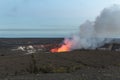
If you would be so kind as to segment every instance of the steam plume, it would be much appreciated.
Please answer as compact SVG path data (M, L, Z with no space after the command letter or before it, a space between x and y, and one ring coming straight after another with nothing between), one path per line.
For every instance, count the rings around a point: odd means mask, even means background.
M113 5L112 7L106 8L102 11L100 15L98 16L94 22L88 21L87 21L80 26L80 31L79 33L72 36L71 36L70 40L69 38L65 38L64 42L67 47L69 47L69 50L80 49L94 49L112 41L112 39L109 39L117 36L116 35L120 34L120 8L118 5Z

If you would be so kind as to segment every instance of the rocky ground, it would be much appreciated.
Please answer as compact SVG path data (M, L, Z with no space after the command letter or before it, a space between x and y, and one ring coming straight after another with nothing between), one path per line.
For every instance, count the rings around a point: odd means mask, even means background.
M3 80L120 80L120 52L110 51L86 50L79 50L70 52L62 53L46 53L42 52L26 55L1 55L0 58L0 79Z
M46 38L42 39L37 38L35 39L8 39L4 38L6 39L0 39L0 80L120 80L120 53L119 51L115 51L91 50L78 50L69 52L59 53L55 53L39 51L35 53L31 54L25 54L25 52L19 51L13 51L11 50L13 46L26 45L42 44L57 43L57 44L61 42L62 42L63 38L59 39L50 39Z

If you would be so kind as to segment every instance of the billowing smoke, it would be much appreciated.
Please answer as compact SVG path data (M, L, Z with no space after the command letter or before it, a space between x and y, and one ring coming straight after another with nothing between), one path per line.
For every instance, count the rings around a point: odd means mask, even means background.
M109 8L105 8L100 15L100 16L97 17L95 22L94 23L94 28L96 32L96 35L100 37L111 37L109 38L114 37L119 37L120 33L120 6L116 5L113 5L113 6Z
M65 38L64 42L64 46L65 45L70 49L68 50L81 49L96 49L96 48L101 46L112 41L111 37L112 38L117 36L116 35L120 34L120 7L117 5L113 5L113 6L109 8L105 8L101 13L96 19L94 22L88 21L87 21L80 26L80 31L79 33L72 36L70 37L72 38Z

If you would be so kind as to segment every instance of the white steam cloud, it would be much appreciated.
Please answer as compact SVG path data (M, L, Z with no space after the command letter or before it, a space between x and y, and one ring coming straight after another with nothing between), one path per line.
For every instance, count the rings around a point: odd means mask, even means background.
M96 32L96 35L100 37L108 37L106 38L111 37L109 38L114 37L119 37L120 33L120 6L116 5L113 5L113 6L109 8L105 8L100 15L100 16L97 17L95 23L94 24L94 28Z
M96 48L101 46L105 44L106 43L107 43L111 42L113 37L119 34L120 36L120 7L117 5L113 5L113 6L109 8L105 8L101 13L100 16L98 16L94 22L88 21L87 21L80 26L80 31L77 35L73 35L70 39L68 38L65 39L64 42L66 46L70 47L70 50L79 49L96 49Z

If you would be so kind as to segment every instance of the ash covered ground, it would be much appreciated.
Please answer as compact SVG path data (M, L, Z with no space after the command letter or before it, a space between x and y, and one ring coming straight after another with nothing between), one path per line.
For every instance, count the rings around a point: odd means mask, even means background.
M15 39L8 39L3 38L5 39L0 39L0 79L3 80L28 80L120 80L120 57L119 46L118 42L116 47L116 44L110 44L103 47L99 48L95 50L75 50L70 52L54 53L49 52L49 48L50 49L55 47L59 45L56 45L62 42L63 38L56 38L50 39L52 38L47 38L27 39L19 39L21 38ZM44 49L42 49L38 50L35 45L43 45L44 47ZM30 46L33 46L34 50L36 50L35 52L29 52L29 50L33 50ZM20 48L21 49L17 48L21 46L23 46L25 47L25 51ZM28 48L26 47L30 47L30 49Z

